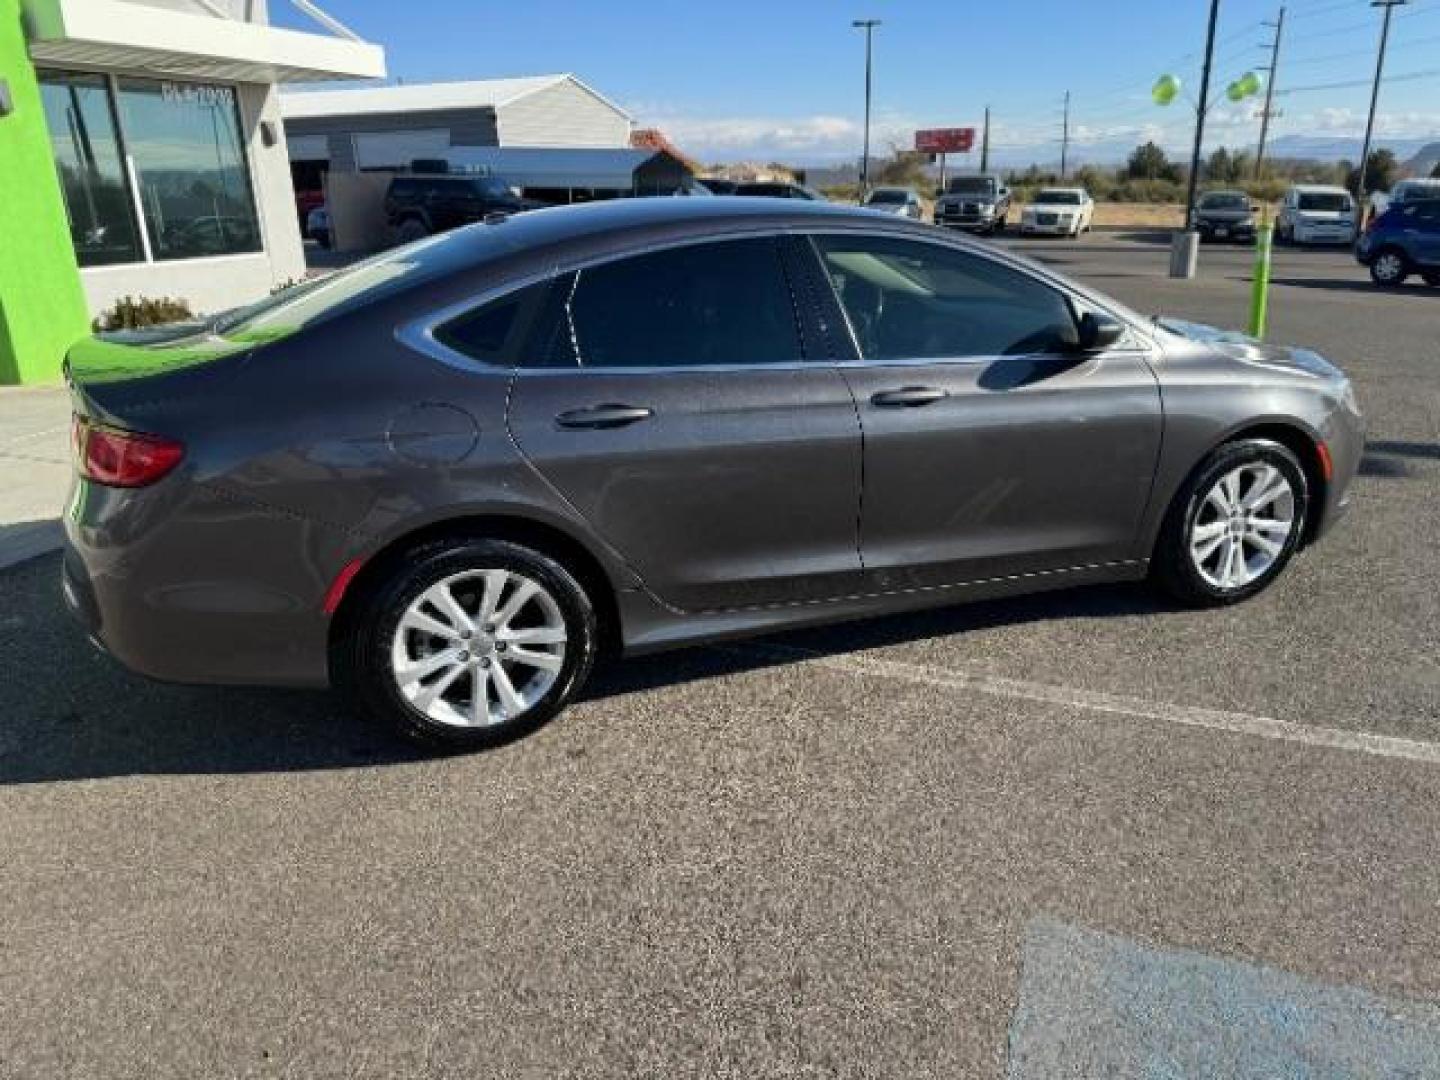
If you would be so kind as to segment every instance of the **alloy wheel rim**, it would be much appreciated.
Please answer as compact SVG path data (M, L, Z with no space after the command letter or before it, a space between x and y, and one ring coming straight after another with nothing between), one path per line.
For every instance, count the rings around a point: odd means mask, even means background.
M402 696L424 716L443 725L468 728L492 726L516 720L532 709L553 687L566 661L567 633L558 602L540 583L520 573L501 568L459 572L430 585L407 606L396 627L391 646L392 675Z
M1392 280L1398 277L1401 267L1399 257L1387 253L1378 259L1376 265L1377 274L1384 280Z
M1269 574L1283 553L1296 525L1296 497L1290 482L1280 470L1265 462L1252 462L1237 467L1220 476L1203 498L1187 538L1189 554L1196 571L1212 587L1226 591L1242 588Z

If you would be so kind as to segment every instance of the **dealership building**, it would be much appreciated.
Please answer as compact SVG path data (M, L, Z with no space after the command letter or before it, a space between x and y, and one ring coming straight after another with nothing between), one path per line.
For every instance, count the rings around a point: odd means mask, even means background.
M305 273L278 84L384 77L384 53L305 0L288 0L313 23L313 31L271 25L265 0L0 0L0 296L0 384L54 380L66 345L87 332L92 316L124 296L182 298L199 314L258 298Z

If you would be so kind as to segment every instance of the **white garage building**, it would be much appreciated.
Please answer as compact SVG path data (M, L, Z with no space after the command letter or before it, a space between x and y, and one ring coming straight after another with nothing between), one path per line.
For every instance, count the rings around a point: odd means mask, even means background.
M319 189L324 173L400 169L417 159L445 159L452 147L492 147L628 148L633 122L629 114L571 74L446 83L389 86L335 91L292 92L282 95L281 104L298 189Z

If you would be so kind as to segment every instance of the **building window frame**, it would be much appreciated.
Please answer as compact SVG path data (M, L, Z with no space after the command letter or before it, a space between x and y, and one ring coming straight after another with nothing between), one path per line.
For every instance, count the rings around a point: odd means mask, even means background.
M268 258L269 252L266 229L266 214L259 195L255 161L250 139L245 136L245 111L241 84L232 80L189 77L169 79L158 78L152 73L136 73L78 65L36 65L36 77L42 80L47 73L59 76L79 74L97 75L103 77L109 111L128 195L128 201L142 259L80 267L82 274L121 270L127 268L186 264L239 259ZM243 164L249 206L254 216L258 245L255 250L166 258L157 257L152 244L149 221L141 191L139 173L130 145L130 136L121 105L121 78L159 84L170 82L229 89L232 93L239 141L239 159Z

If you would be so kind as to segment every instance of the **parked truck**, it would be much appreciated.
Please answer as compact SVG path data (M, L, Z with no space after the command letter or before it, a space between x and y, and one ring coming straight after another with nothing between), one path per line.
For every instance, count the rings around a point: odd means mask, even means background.
M936 225L990 234L1003 231L1007 225L1011 202L1010 190L999 176L994 174L959 175L950 178L944 189L938 193L934 211L934 221Z

